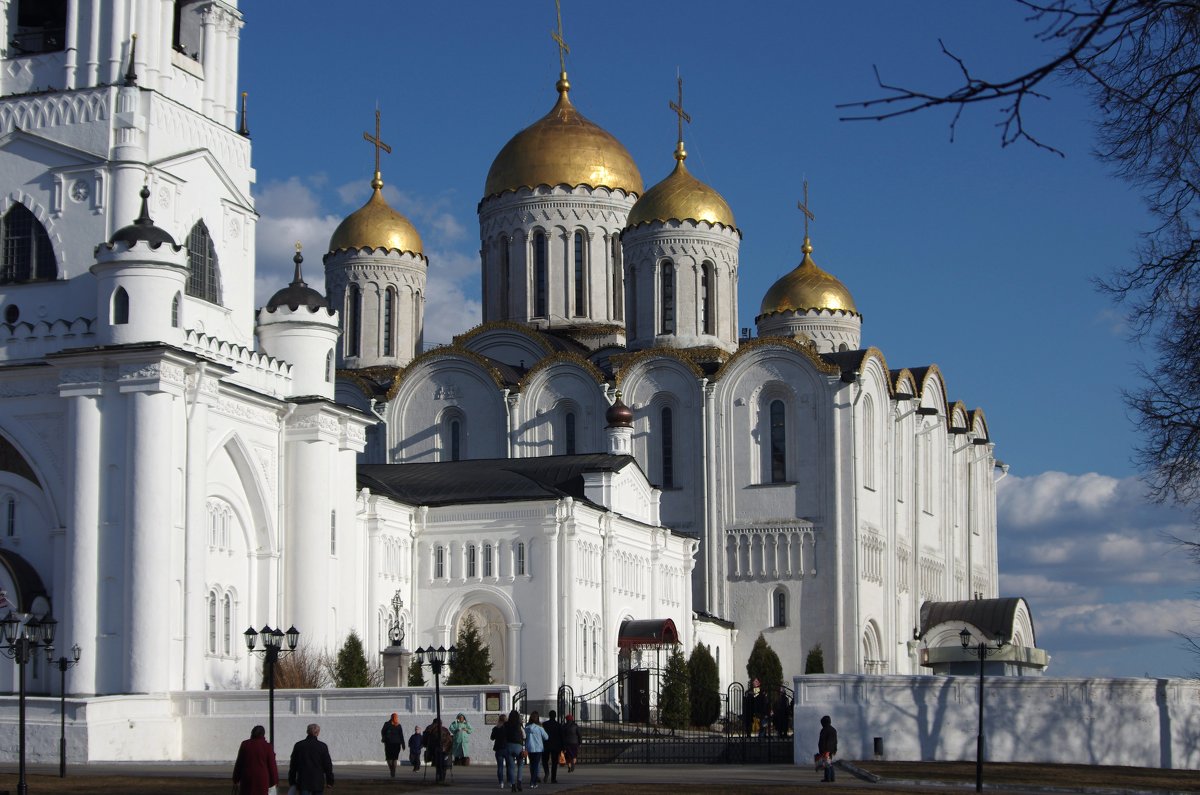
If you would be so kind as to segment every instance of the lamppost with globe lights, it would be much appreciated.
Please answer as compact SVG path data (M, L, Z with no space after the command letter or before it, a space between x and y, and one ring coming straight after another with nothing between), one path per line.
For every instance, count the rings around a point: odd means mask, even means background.
M10 611L5 619L1 621L3 644L0 648L0 653L14 661L18 667L19 693L19 755L17 795L27 795L28 789L26 778L26 705L25 668L39 648L44 648L47 659L51 661L53 654L53 642L57 621L48 614L41 619L32 616L23 622L16 612Z
M987 657L998 654L1007 644L1007 638L1000 632L994 632L995 639L994 646L981 639L976 646L972 645L973 635L965 626L959 633L960 641L963 650L978 657L979 661L978 711L978 722L976 768L976 792L982 792L982 770L984 751L984 663Z
M293 625L287 632L264 625L260 631L250 627L243 633L248 651L253 654L264 654L264 664L267 669L269 693L269 720L270 744L274 748L274 718L275 668L278 658L294 652L298 643L299 632ZM260 638L262 642L262 649L255 648ZM281 648L286 637L287 649Z
M414 656L417 665L422 665L428 662L435 679L435 709L438 728L444 728L442 721L440 695L440 677L443 666L448 664L453 666L457 653L456 649L453 645L448 649L441 646L435 649L431 646L427 648L421 646L415 651ZM435 763L440 776L443 768L443 755L441 751L441 740L439 736L433 749Z
M65 683L66 671L78 664L81 656L81 650L77 643L71 647L72 658L61 656L55 660L51 660L51 665L57 667L60 673L60 749L59 772L60 778L66 778L66 747L65 724Z

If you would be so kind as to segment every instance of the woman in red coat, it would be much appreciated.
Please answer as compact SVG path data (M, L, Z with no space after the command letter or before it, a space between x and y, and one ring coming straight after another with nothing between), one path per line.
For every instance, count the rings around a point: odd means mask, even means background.
M278 774L275 755L272 747L265 737L266 732L264 726L258 725L252 729L250 738L241 743L235 764L232 777L240 795L266 795L269 789L278 784Z

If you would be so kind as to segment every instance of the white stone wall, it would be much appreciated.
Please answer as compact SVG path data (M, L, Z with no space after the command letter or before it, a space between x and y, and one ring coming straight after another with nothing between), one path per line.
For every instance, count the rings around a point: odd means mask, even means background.
M1200 749L1194 740L1200 730L1200 682L1174 679L1093 679L988 677L985 681L984 723L987 761L1155 767L1182 769L1200 767ZM816 749L820 717L828 714L839 733L839 756L846 759L873 759L873 738L882 737L887 760L974 761L978 714L978 677L824 675L795 677L795 760L802 766Z

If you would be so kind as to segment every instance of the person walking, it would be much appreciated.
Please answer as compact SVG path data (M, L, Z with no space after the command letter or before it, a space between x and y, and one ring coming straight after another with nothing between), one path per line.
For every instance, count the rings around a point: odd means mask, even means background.
M438 726L438 738L437 752L435 759L437 773L436 782L445 782L447 771L453 764L451 753L453 742L453 738L447 727L441 725L440 721L435 720Z
M526 729L526 748L529 758L531 781L531 789L538 788L540 782L541 764L546 742L548 738L547 732L540 724L540 715L538 711L533 711L530 716L528 725Z
M381 740L384 745L385 755L385 760L389 769L391 779L395 778L397 761L401 750L405 749L406 744L403 727L399 724L398 713L392 713L389 721L385 722L381 730Z
M514 792L522 791L522 768L525 738L525 733L519 712L513 709L509 714L505 723L506 759L506 769L509 774L510 791Z
M265 737L266 731L262 725L255 725L252 730L249 739L243 741L240 745L232 775L233 781L239 795L265 795L278 784L278 773L274 750Z
M548 713L548 719L542 726L547 735L544 752L542 759L543 774L542 780L557 783L557 773L559 765L559 756L563 751L562 725L557 719L557 713L554 709Z
M562 730L563 746L568 772L573 772L575 767L579 748L582 740L581 731L572 714L568 714Z
M821 756L824 768L823 782L835 782L835 772L833 764L833 757L837 751L837 731L832 725L830 716L823 716L820 720L821 728L818 741L818 752Z
M414 773L420 770L423 741L422 731L420 726L414 726L414 730L408 741L409 758Z
M450 725L449 730L453 739L451 755L455 765L468 765L470 761L469 739L471 728L464 714L460 712Z
M333 788L334 778L331 758L326 744L319 740L320 726L315 723L307 725L305 738L294 745L290 759L288 775L288 784L296 786L300 795L307 795L324 792L326 787Z
M506 782L507 756L507 743L505 730L506 716L502 714L490 733L497 766L497 779L501 789L511 785L511 769L508 770Z

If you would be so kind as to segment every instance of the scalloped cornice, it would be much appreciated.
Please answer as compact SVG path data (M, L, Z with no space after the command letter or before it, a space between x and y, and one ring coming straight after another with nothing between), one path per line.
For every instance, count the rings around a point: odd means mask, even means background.
M335 374L335 378L344 380L354 385L368 397L375 397L381 387L390 378L395 379L403 368L392 366L379 365L373 367L353 369L338 369Z
M731 355L713 376L713 380L718 380L723 377L726 371L742 358L759 349L771 347L782 348L798 353L810 361L818 371L830 375L841 374L841 369L837 366L826 361L817 353L815 347L811 344L803 344L784 337L760 337L741 342L736 352Z
M504 330L516 332L532 340L549 355L555 352L539 331L524 324L513 321L490 321L479 325L454 337L451 347L465 346L467 342L488 331L495 330Z
M531 382L533 377L542 371L559 364L572 364L578 366L586 372L599 384L605 384L607 380L606 375L590 361L576 353L572 352L561 351L539 360L520 377L517 386L518 390L523 390Z
M699 364L713 362L724 363L729 353L714 346L692 348L667 348L663 347L649 348L630 353L611 355L610 361L614 369L614 384L620 386L626 373L645 361L656 358L669 358L677 360L690 370L698 379L707 377Z
M396 377L384 397L389 401L393 400L408 377L419 365L445 358L456 358L465 359L473 363L489 375L500 389L507 388L503 375L486 357L460 346L456 337L455 342L448 346L432 349L421 354L409 362Z

